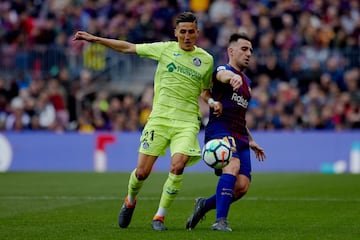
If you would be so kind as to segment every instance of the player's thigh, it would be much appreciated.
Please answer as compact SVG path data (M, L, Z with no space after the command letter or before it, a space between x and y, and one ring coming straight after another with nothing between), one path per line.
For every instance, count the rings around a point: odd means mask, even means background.
M155 156L163 156L166 154L166 150L169 145L170 141L171 140L167 137L169 129L169 128L154 121L149 121L146 125L142 132L141 138L140 139L140 143L139 152L146 155Z
M227 174L231 174L232 175L237 176L240 168L240 160L238 158L234 157L232 157L228 165L224 167L222 172Z
M240 174L247 176L251 181L251 174L252 166L251 168L250 150L248 144L248 143L241 141L236 141L236 152L233 153L233 157L235 157L239 159L240 161L240 167L239 174Z

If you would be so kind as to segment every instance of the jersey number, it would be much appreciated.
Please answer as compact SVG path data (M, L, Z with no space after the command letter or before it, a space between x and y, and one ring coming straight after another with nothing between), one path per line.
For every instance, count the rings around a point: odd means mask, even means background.
M150 130L152 131L146 131L144 134L144 139L142 140L147 141L153 141L154 139L154 130Z
M236 149L236 144L235 139L231 136L226 136L222 138L224 139L223 140L228 143L231 147Z

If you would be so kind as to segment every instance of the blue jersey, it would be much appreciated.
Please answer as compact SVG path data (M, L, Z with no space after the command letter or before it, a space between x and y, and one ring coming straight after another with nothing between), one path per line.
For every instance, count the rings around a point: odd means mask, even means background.
M223 111L220 117L216 117L213 113L213 109L210 109L209 121L206 127L206 134L209 135L224 133L229 134L233 137L237 139L241 139L244 141L248 141L246 127L246 114L247 108L251 98L251 88L250 90L251 83L250 79L243 73L238 71L229 65L227 64L217 67L213 74L213 78L212 97L217 101L221 102L223 106ZM229 83L223 83L215 79L218 71L224 70L225 69L230 70L237 74L241 75L243 82L242 86L235 92L232 87Z

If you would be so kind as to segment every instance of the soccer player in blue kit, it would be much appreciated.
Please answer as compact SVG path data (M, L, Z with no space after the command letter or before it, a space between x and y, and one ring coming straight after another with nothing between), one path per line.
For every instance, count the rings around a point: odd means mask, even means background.
M266 157L264 149L255 142L246 125L246 113L249 102L251 98L251 80L243 73L249 63L253 50L251 42L248 36L242 33L236 33L231 35L228 46L228 54L229 60L227 64L221 65L216 68L213 74L212 98L208 102L216 101L221 103L223 108L220 116L212 114L214 110L210 109L210 116L209 121L205 129L205 142L215 138L227 140L233 148L232 158L229 164L216 174L220 176L216 190L216 194L206 199L201 197L196 200L194 211L186 223L186 229L190 230L195 228L197 224L205 215L210 209L216 209L216 220L212 227L213 230L224 231L233 231L228 225L227 218L231 203L235 202L245 195L248 190L251 179L251 172L250 149L254 151L256 157L259 161L263 161Z

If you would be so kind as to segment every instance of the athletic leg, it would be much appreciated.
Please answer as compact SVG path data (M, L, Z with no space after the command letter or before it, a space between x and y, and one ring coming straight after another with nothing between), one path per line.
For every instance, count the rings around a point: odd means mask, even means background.
M142 187L145 180L149 175L151 171L152 167L155 162L157 158L156 156L152 156L139 153L139 157L137 167L130 175L128 186L128 193L125 199L119 214L118 221L119 227L124 228L128 227L131 221L132 216L136 205L136 197Z
M237 179L234 190L234 194L232 202L234 202L242 198L247 192L249 188L250 184L250 180L247 175L239 174L237 178Z
M153 229L160 231L166 230L166 228L163 223L164 223L164 219L167 212L176 197L182 186L183 178L183 172L187 161L190 157L183 154L177 153L173 155L171 163L171 168L168 177L163 186L163 189L160 201L158 210L155 215L153 219Z
M213 230L226 231L232 231L230 227L227 226L227 220L228 214L233 198L234 190L237 177L240 167L240 160L233 156L230 162L223 170L223 173L220 177L218 183L216 193L216 220L212 227Z

